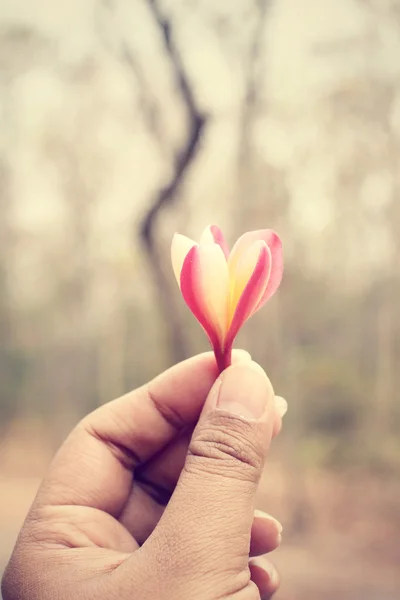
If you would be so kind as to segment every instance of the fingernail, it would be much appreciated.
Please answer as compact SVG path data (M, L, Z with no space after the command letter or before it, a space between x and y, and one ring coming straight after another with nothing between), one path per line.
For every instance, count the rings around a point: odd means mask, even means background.
M281 539L281 534L283 530L283 527L281 523L275 518L269 514L257 509L254 512L254 516L258 518L264 519L275 524L277 530L280 537Z
M278 396L275 396L275 403L276 409L280 417L283 417L286 413L288 408L288 404L286 400L282 397Z
M268 574L269 580L271 584L275 584L278 579L278 574L274 566L267 560L263 557L252 558L249 562L250 566L253 566L261 569Z
M269 397L272 395L272 387L264 371L258 364L252 361L248 363L239 363L230 367L220 376L220 384L215 408L226 411L246 419L257 420L262 417L266 409Z

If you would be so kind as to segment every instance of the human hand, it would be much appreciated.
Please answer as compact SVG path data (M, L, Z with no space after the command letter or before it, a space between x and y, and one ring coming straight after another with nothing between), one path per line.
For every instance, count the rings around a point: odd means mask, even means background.
M20 534L2 583L3 600L67 600L73 599L124 600L178 600L251 599L269 598L278 587L278 575L266 558L248 559L273 550L280 542L280 524L270 516L254 514L254 500L270 440L280 429L286 401L275 397L270 383L262 369L244 352L234 352L234 363L215 381L218 374L212 354L196 356L170 369L145 386L101 407L83 419L59 450L39 491Z

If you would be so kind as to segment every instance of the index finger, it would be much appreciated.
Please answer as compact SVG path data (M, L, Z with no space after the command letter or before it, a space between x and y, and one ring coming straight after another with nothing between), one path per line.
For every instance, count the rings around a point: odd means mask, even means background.
M118 517L127 501L131 489L134 469L155 455L186 427L192 425L197 421L206 398L218 374L213 353L208 353L194 357L176 365L157 377L152 382L101 407L83 419L69 436L54 459L48 477L43 481L34 506L63 505L81 505L98 509ZM248 353L236 350L234 360L250 359Z

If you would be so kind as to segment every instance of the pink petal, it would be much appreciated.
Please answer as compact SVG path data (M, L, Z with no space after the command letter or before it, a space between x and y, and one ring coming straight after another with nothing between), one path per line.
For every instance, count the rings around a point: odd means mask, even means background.
M269 248L266 244L262 244L260 248L258 259L253 272L237 304L227 336L226 345L227 347L231 346L240 328L244 323L255 311L259 304L261 299L265 293L265 289L268 282L272 264L271 261L271 252Z
M239 238L235 244L228 259L229 270L233 277L239 261L244 252L256 241L261 240L265 241L271 252L271 270L268 284L260 300L259 304L254 308L255 313L276 291L281 283L283 272L283 259L282 244L280 238L274 231L266 229L246 233Z
M283 253L281 240L275 232L271 231L267 243L271 253L271 270L268 283L259 303L255 309L254 312L258 311L275 293L279 287L283 276Z
M227 332L228 320L229 279L227 263L219 245L213 243L193 247L185 258L181 272L180 285L183 297L189 308L205 330L214 348L218 342L222 344Z
M229 254L229 248L226 242L222 232L217 226L211 225L206 228L202 234L200 240L200 244L207 243L213 243L218 244L221 248L226 258L228 258Z

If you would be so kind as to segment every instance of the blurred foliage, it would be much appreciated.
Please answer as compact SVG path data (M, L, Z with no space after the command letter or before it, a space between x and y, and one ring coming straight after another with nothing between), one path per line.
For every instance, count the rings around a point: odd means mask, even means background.
M3 428L16 417L41 416L54 433L55 443L86 411L145 382L176 360L207 349L205 337L180 298L169 262L169 244L174 230L198 236L203 225L217 221L231 239L246 230L273 226L283 238L286 258L285 280L275 299L246 325L237 342L267 368L276 390L290 400L285 443L297 445L299 463L346 467L352 464L384 471L399 468L400 450L396 435L400 422L400 407L394 395L400 384L399 254L400 248L400 68L387 66L400 51L392 31L400 22L394 3L343 3L343 11L328 1L333 23L324 18L324 32L303 11L304 31L293 28L295 3L236 3L214 7L205 2L189 10L184 3L151 3L152 10L122 2L94 3L86 46L70 40L68 29L52 37L39 20L30 23L4 22L0 34L0 134L0 417ZM139 16L144 35L131 35ZM344 24L352 23L347 35L342 30Z

